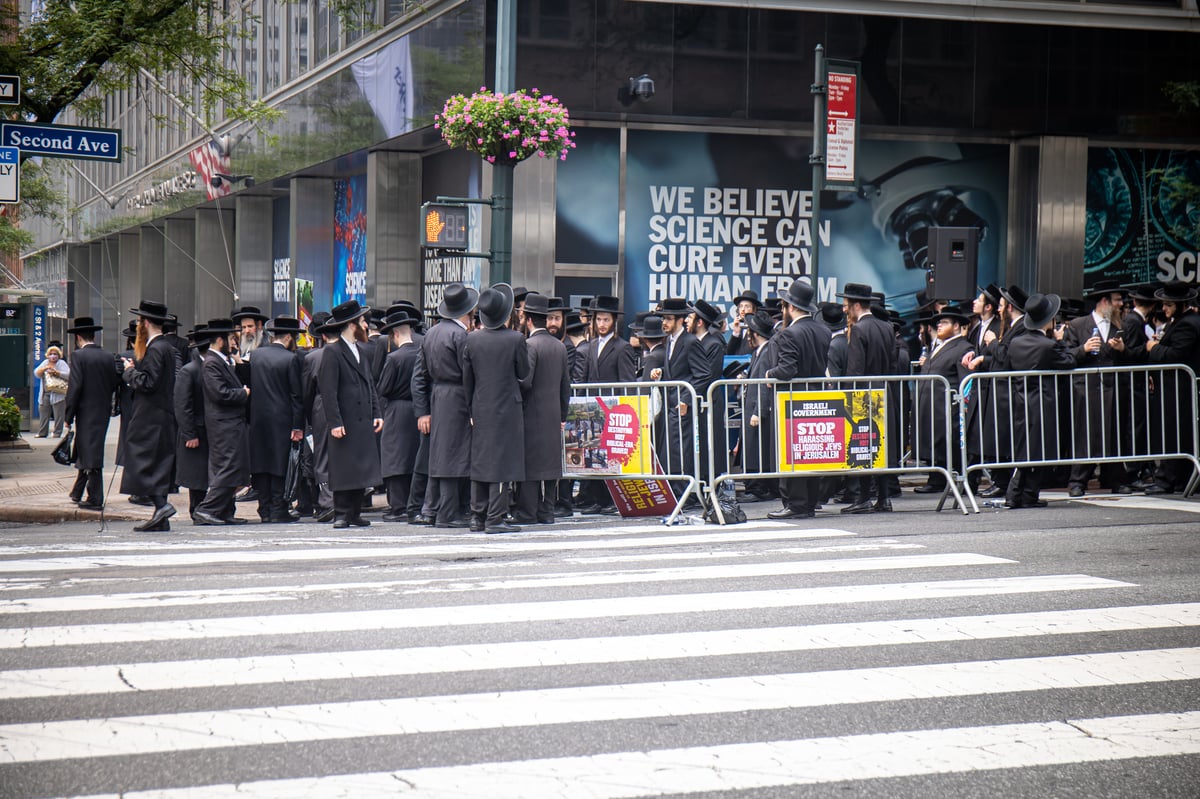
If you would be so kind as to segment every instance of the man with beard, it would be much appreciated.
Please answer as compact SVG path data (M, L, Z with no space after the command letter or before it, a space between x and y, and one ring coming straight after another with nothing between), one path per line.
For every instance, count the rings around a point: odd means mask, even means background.
M236 331L231 319L212 319L199 335L209 340L209 347L201 367L204 398L205 428L209 443L208 488L204 499L194 508L193 521L200 525L244 524L245 520L235 518L235 493L249 481L250 457L246 410L252 390L238 378L231 354L230 337Z
M471 473L471 428L466 396L463 387L463 351L466 345L469 324L480 295L476 290L460 283L447 285L437 312L442 320L427 332L421 346L420 368L414 375L414 410L418 418L418 430L430 436L429 461L429 487L425 501L434 516L436 527L467 528L471 523L461 515L463 483Z
M971 350L971 342L964 336L970 320L961 306L949 305L932 317L935 333L935 347L920 366L920 375L940 375L948 381L952 392L970 372L962 364L963 357ZM946 451L947 443L945 408L945 387L937 381L918 382L913 410L914 439L913 446L917 460L947 469ZM955 470L961 472L958 415L957 403L952 403L949 423ZM946 488L946 479L941 473L932 472L926 483L913 489L915 493L942 493Z
M586 350L585 374L582 383L627 383L636 380L636 357L631 345L617 334L617 317L622 313L619 300L616 296L603 295L593 298L589 306L592 329L592 337ZM616 514L616 509L605 483L599 480L582 482L580 493L580 502L587 502L580 509L582 514Z
M739 444L743 461L743 471L750 474L776 471L774 439L774 387L766 384L750 384L742 387L743 426ZM773 319L764 311L759 311L744 320L748 342L752 353L746 376L752 380L765 378L777 359L777 347L770 346L775 335ZM747 479L747 493L758 499L768 499L778 494L765 479ZM798 515L805 515L802 501L796 509Z
M175 416L178 429L176 451L176 478L179 484L189 490L189 514L195 522L195 510L203 500L208 488L208 470L209 450L204 412L203 362L209 347L209 340L204 332L208 325L201 324L196 326L188 336L192 341L188 359L176 375L174 404Z
M311 430L313 446L314 520L323 523L332 521L334 512L332 492L329 487L328 426L318 380L320 365L329 344L337 341L337 334L323 328L329 319L329 313L325 311L315 313L309 327L309 332L314 335L316 346L306 354L302 364L302 382L304 393L304 416Z
M726 345L716 328L724 316L722 311L704 300L699 299L694 302L689 331L695 339L692 375L692 385L701 401L706 402L710 386L722 377ZM719 389L712 398L712 407L700 413L699 422L702 439L706 437L705 430L709 431L707 437L713 443L714 451L710 453L709 447L702 444L700 448L700 471L702 479L708 480L710 457L715 458L716 474L726 473L728 469L728 457L729 449L725 424L726 389Z
M1189 366L1195 373L1200 373L1200 313L1193 307L1197 298L1197 289L1195 285L1178 281L1167 284L1155 292L1155 297L1161 301L1168 322L1158 341L1150 340L1146 345L1148 363L1162 365L1179 364ZM1166 410L1161 421L1166 438L1165 443L1168 450L1193 454L1192 421L1187 415L1194 397L1189 397L1191 383L1176 372L1164 372L1161 377L1163 394ZM1149 495L1168 494L1185 489L1192 471L1191 463L1186 460L1173 459L1162 461L1155 475L1155 484L1144 491Z
M785 382L825 377L831 333L825 326L812 317L817 311L815 304L815 291L809 283L795 279L786 291L779 294L783 301L784 329L775 335L771 342L776 356L775 363L766 363L765 377ZM821 501L821 477L788 477L780 480L780 492L784 501L784 508L767 513L769 518L780 519L792 518L805 519L814 517L817 504ZM760 426L765 421L770 431L772 421L759 412ZM755 371L761 371L761 364Z
M525 433L525 481L520 485L515 516L518 524L553 524L558 498L559 480L562 476L562 427L566 420L571 390L566 348L547 327L554 299L530 293L526 299L524 310L530 373L521 383L524 399L523 409Z
M467 337L462 361L462 383L472 430L470 456L472 532L509 533L519 530L505 521L510 506L508 484L525 480L525 430L521 384L530 374L529 354L524 337L517 331L506 328L514 307L512 288L502 282L481 293L477 302L481 329Z
M237 346L230 353L236 364L248 359L252 353L263 344L263 324L270 318L255 306L243 306L232 311L231 318L233 323L237 326L236 333Z
M763 305L756 291L746 290L732 301L735 310L729 339L726 345L726 353L730 355L747 355L753 353L753 346L750 342L746 324Z
M686 320L692 309L684 298L667 298L660 303L659 314L667 338L662 371L652 370L649 377L654 380L694 382L694 374L707 369L699 352L694 353L696 339L686 328ZM665 473L671 475L688 475L694 473L694 450L692 444L692 415L696 409L689 406L691 396L676 389L667 389L665 393L666 415L666 437L661 443L659 456Z
M288 316L280 316L264 327L272 341L255 350L251 371L250 423L249 428L251 450L250 469L252 485L258 495L258 515L264 523L289 523L295 520L284 500L285 481L291 447L301 441L303 436L303 405L301 360L295 354L296 338L302 331L299 320Z
M71 357L71 377L66 395L64 415L66 424L74 427L77 477L69 496L81 508L87 510L102 510L104 505L103 481L104 449L114 393L120 381L113 354L95 344L95 332L103 329L90 317L78 317L66 332L75 336L75 349Z
M365 490L381 483L376 435L383 430L384 424L365 349L359 346L367 339L364 319L371 309L361 307L357 301L350 300L332 309L330 320L324 327L339 337L327 346L321 361L318 379L329 430L329 481L334 497L334 529L345 529L351 526L366 527L371 524L361 514Z
M546 320L546 328L549 333L563 343L567 356L567 374L568 384L576 382L576 373L582 375L584 364L579 351L575 345L575 337L568 332L569 309L562 297L550 297ZM568 518L573 515L572 492L574 481L570 479L559 480L554 513L556 518ZM577 333L581 325L575 329Z
M162 335L162 324L168 320L167 307L161 303L143 300L137 309L131 309L139 318L134 350L136 361L125 359L122 379L134 394L124 452L125 464L121 484L122 493L148 497L155 510L147 522L133 528L137 531L169 531L169 518L177 511L167 500L172 484L176 432L173 407L175 374L179 365L177 351Z
M417 426L412 393L412 379L419 353L419 345L414 339L413 330L419 320L408 307L392 305L380 330L381 336L387 336L391 350L386 357L376 389L383 410L384 432L380 438L381 456L381 474L387 495L388 509L382 518L386 522L406 521L408 517L413 476L418 454L423 442Z

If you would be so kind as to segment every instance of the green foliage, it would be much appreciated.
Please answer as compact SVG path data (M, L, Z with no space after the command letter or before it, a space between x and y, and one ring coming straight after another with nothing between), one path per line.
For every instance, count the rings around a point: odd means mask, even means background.
M65 196L55 188L52 178L45 166L28 160L21 167L21 202L19 206L11 206L10 210L20 209L20 213L40 216L57 222L60 218L59 210L65 201ZM0 253L16 253L33 245L33 236L18 226L18 219L10 213L0 217Z
M7 396L0 396L0 440L12 440L19 437L21 420L21 414L16 400Z
M1177 111L1182 114L1200 111L1200 81L1173 81L1165 84L1163 91L1172 104L1176 106Z
M447 99L442 114L435 117L443 139L449 147L469 149L493 163L497 160L519 161L534 155L565 160L569 149L575 147L567 109L553 96L543 96L536 88L532 92L518 91L506 94L481 89L470 96L459 94Z

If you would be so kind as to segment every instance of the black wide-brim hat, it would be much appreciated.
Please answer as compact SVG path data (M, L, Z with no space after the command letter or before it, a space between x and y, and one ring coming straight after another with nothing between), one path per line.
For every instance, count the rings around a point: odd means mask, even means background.
M620 305L620 301L618 297L609 295L601 295L593 298L588 307L589 312L593 314L600 313L608 313L615 316L623 313Z
M1123 288L1119 281L1110 279L1106 279L1098 281L1091 287L1085 291L1083 298L1087 300L1096 299L1116 293L1122 292Z
M527 294L525 301L524 312L528 315L543 317L547 316L551 311L562 310L561 307L556 308L551 306L551 298L535 292ZM514 301L516 301L516 296L514 293Z
M1198 290L1195 285L1179 281L1175 281L1166 284L1161 288L1155 291L1155 297L1159 300L1177 303L1190 302L1198 297Z
M693 309L686 299L675 297L663 299L660 303L657 311L658 315L662 316L683 317L692 313Z
M666 337L667 335L663 329L661 316L649 314L642 320L642 324L638 332L639 339L654 340L658 340Z
M137 336L138 319L131 319L127 326L122 330L122 334L127 340L135 340Z
M763 304L757 292L753 290L747 289L743 293L732 300L732 305L735 309L739 303L743 301L751 302L756 308L761 308Z
M515 303L512 287L506 283L498 283L483 291L479 296L477 310L481 324L485 327L491 329L498 329L504 327L510 319Z
M167 306L163 303L153 301L143 300L139 303L138 308L131 308L130 312L140 317L149 319L160 324L168 321L172 319L172 315L168 313Z
M1005 289L1000 289L1001 296L1011 305L1023 312L1025 311L1025 306L1030 296L1022 289L1018 286L1014 284Z
M945 307L939 312L933 315L930 320L932 324L937 325L943 318L952 320L963 326L970 325L970 316L962 306L954 305L950 305Z
M1133 300L1139 300L1145 303L1153 303L1159 301L1155 292L1164 286L1162 282L1154 281L1154 282L1131 284L1122 287L1129 292L1129 298Z
M70 334L94 332L103 329L102 326L95 324L93 317L87 316L75 318L73 325L65 330L66 333Z
M295 318L286 316L279 316L264 326L265 330L272 334L291 334L295 335L304 332L299 320Z
M836 296L853 301L871 303L876 299L873 295L873 288L868 284L847 283L843 292L835 294Z
M724 313L719 309L704 300L700 299L695 301L693 305L693 311L697 317L705 321L710 327L714 326L724 317Z
M419 318L406 308L402 308L394 312L388 314L384 322L379 329L380 334L388 334L392 330L398 327L406 325L413 327L417 326L420 322Z
M745 324L750 330L764 339L768 339L772 337L774 333L774 321L768 312L763 311L755 313L745 320Z
M582 333L587 330L587 325L582 322L577 313L569 313L564 320L564 331L569 334L577 334Z
M811 315L817 313L816 300L816 291L810 283L797 279L792 282L787 289L779 292L778 296L780 300Z
M221 336L228 336L238 331L232 319L210 319L207 324L197 326L190 337L194 340L188 346L194 348L209 343L215 338Z
M334 329L356 320L368 314L371 310L369 306L362 306L355 300L349 300L331 309L330 318L323 327L327 329Z
M1023 322L1028 330L1041 330L1058 315L1061 305L1061 298L1055 294L1044 294L1036 293L1029 296L1025 306Z
M231 313L230 319L235 323L239 322L243 318L252 318L259 322L265 322L269 320L269 316L264 314L257 306L243 306L237 309L234 309Z
M461 283L452 283L445 288L442 301L437 308L437 314L444 319L458 319L469 314L476 309L480 295L477 290Z

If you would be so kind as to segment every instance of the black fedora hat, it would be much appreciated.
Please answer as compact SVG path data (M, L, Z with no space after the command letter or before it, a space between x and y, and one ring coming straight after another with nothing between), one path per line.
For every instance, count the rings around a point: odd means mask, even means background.
M608 313L615 316L623 313L621 309L619 297L608 295L601 295L593 298L589 305L589 310L592 314L601 313Z
M186 338L194 343L203 338L204 340L207 329L207 324L197 324L186 333Z
M1196 299L1198 295L1197 285L1179 281L1173 281L1165 284L1155 292L1155 297L1160 300L1177 303L1186 303Z
M243 306L232 311L231 312L230 318L235 324L244 318L252 318L260 322L265 322L269 320L269 317L261 311L259 307L253 306Z
M522 286L512 287L514 302L518 304L527 298L527 295L539 293Z
M398 327L406 325L414 328L419 322L418 317L412 313L410 309L402 308L388 314L385 319L379 330L381 334L387 334Z
M709 327L715 326L725 316L723 311L704 300L700 299L693 304L693 310L696 316L706 322Z
M561 310L551 307L551 298L537 293L530 293L526 295L524 312L528 315L533 315L541 317L545 317L553 310ZM514 293L514 301L516 301L516 297Z
M548 298L548 312L557 312L555 311L566 313L569 309L564 298L557 296L553 296Z
M509 321L515 302L511 286L506 283L498 283L483 291L480 295L478 300L477 309L480 321L483 326L490 329L498 329L504 326Z
M324 326L330 330L339 328L368 314L371 310L369 306L362 306L355 300L349 300L331 309L330 318Z
M591 302L593 301L594 297L590 295L581 295L579 298L579 305L574 307L573 310L581 313L585 313L589 311Z
M845 329L846 325L845 313L843 308L840 304L829 302L821 304L819 308L819 315L821 320L832 332L836 332Z
M1144 303L1153 303L1159 301L1155 292L1164 286L1161 282L1156 281L1152 282L1127 285L1124 288L1128 290L1130 299L1141 301Z
M442 302L438 305L437 314L441 317L447 319L457 319L467 315L474 311L479 301L479 292L475 289L460 283L453 283L445 287Z
M386 314L390 315L403 308L408 310L422 322L424 321L424 313L412 300L403 299L392 301L386 310Z
M1023 312L1025 311L1025 305L1028 300L1030 295L1018 286L1014 284L1005 289L1000 289L1001 296L1011 305Z
M748 288L740 295L732 299L732 305L735 309L739 303L745 301L752 303L756 308L761 308L763 304L757 292Z
M164 303L146 300L142 300L137 308L130 309L130 312L142 318L150 319L161 324L172 319L171 315L167 311L167 307Z
M574 334L576 335L584 333L587 329L587 325L582 321L577 313L571 313L566 316L564 324L564 331L568 334Z
M986 287L981 288L980 293L987 296L991 301L993 305L998 305L1001 295L1001 290L999 286L993 283L989 283Z
M818 313L815 303L816 291L809 282L797 279L790 284L787 290L779 292L779 298L784 302L809 314Z
M684 298L673 297L664 299L659 303L658 314L662 316L680 317L689 315L694 310Z
M768 312L762 311L758 311L745 320L747 328L764 339L770 339L774 334L774 321Z
M874 293L872 287L868 284L847 283L843 292L838 293L835 295L851 301L871 303L875 300Z
M384 309L378 308L371 308L368 314L368 322L371 328L377 331L383 323L386 313Z
M1064 320L1068 321L1089 314L1086 305L1082 299L1068 298L1060 298L1060 314Z
M931 321L935 326L943 319L949 319L963 326L969 325L970 321L970 314L960 305L948 305L939 312L932 316Z
M1026 327L1031 330L1041 330L1058 315L1061 305L1061 298L1055 294L1045 294L1035 293L1026 300L1023 322Z
M126 327L122 330L122 334L126 339L131 340L136 339L137 335L138 319L131 319Z
M654 314L649 314L642 320L642 324L638 332L639 339L653 340L657 340L667 337L662 325L662 318Z
M782 314L782 308L783 300L778 296L765 298L762 308L775 318L779 318Z
M1084 299L1096 299L1116 293L1122 292L1123 288L1119 281L1110 279L1106 279L1098 281L1085 291L1084 295Z
M265 325L265 329L270 333L274 335L291 334L295 335L304 332L299 320L295 318L287 316L279 316Z
M319 335L325 333L324 327L329 321L331 314L327 311L319 311L314 313L308 327L309 334Z
M225 318L211 319L203 326L203 335L210 339L220 336L225 336L238 331L236 325L231 319Z
M71 327L67 328L65 332L69 334L82 333L87 333L102 330L102 326L96 324L92 316L83 316L81 317L76 317Z

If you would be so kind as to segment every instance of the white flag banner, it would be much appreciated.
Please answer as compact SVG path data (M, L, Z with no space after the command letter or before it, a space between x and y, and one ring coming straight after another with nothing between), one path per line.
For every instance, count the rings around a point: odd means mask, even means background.
M408 35L404 35L380 50L353 63L352 70L358 86L369 103L389 138L412 130L413 105L412 65Z

